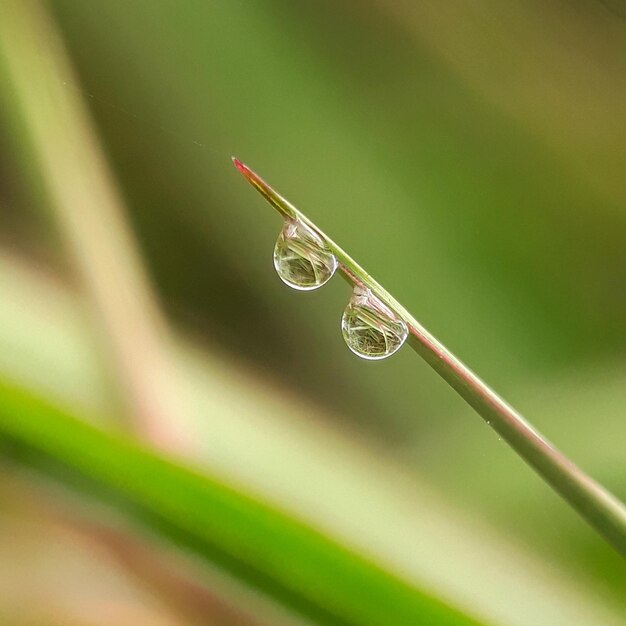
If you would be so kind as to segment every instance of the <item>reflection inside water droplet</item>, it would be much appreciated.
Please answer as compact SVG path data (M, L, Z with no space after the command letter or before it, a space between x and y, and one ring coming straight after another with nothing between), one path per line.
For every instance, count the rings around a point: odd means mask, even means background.
M368 289L356 285L350 301L342 317L342 334L350 350L362 358L373 360L377 360L385 358L396 352L402 346L408 335L408 329L405 323L396 317L391 310L387 307Z
M329 281L337 267L337 261L334 255L327 246L322 236L302 222L298 220L287 219L277 240L274 252L274 266L279 276L286 284L295 289L302 290L314 290Z

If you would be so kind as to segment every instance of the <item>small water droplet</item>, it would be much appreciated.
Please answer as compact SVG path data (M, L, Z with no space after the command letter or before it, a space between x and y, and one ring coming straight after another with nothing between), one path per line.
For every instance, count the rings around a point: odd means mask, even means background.
M333 275L337 267L337 260L326 244L322 236L301 221L294 219L286 219L282 230L277 240L274 252L274 266L279 276L283 282L294 289L307 291L315 289L325 284Z
M356 286L342 318L342 334L350 350L357 355L367 360L379 360L387 357L394 353L402 346L408 335L408 328L404 322L396 317L393 312L366 288Z

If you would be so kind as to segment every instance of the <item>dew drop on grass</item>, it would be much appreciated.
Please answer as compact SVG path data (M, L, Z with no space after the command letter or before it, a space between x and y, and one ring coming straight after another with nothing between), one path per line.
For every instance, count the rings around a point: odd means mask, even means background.
M337 260L326 244L322 236L298 219L286 219L282 230L277 240L274 252L274 265L277 272L282 281L294 289L306 291L313 290L325 284L333 275L337 267Z
M342 318L342 334L350 350L357 355L367 360L378 360L386 358L397 351L404 343L408 335L408 329L406 324L395 316L393 312L386 306L367 288L356 286Z

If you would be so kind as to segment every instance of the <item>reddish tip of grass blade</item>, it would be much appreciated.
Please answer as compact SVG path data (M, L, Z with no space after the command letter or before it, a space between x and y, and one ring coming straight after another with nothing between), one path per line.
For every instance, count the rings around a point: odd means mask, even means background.
M232 160L234 165L245 178L253 185L258 188L262 188L269 189L269 185L262 180L259 176L246 165L234 156L233 155Z
M271 187L264 181L252 170L246 165L234 156L233 155L232 160L234 165L239 171L249 182L260 190L265 190L266 193L263 195L267 195L267 192L271 191Z
M238 159L234 156L231 156L234 165L242 174L246 175L250 172L249 168L245 165Z
M294 217L295 209L279 194L258 175L233 155L232 160L234 165L250 184L258 190L266 199L271 204L284 216L289 217Z

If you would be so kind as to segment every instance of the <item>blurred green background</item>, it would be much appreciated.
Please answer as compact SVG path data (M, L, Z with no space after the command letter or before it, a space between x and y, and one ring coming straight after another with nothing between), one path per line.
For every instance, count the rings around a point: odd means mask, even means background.
M224 0L52 1L45 5L54 42L4 31L0 144L0 374L87 415L134 415L133 390L120 383L119 362L143 351L142 321L102 310L102 298L133 301L133 280L116 274L133 241L171 330L159 320L147 322L148 344L166 335L163 361L176 372L179 416L163 427L194 459L314 525L388 561L440 596L493 624L624 624L626 566L410 349L381 364L359 361L344 346L338 324L350 290L337 279L315 294L292 293L275 276L270 256L281 222L231 166L233 154L254 168L352 255L449 347L574 460L623 500L626 490L626 7L619 1L475 2ZM105 543L74 541L75 511L115 526L114 514L56 491L45 480L7 465L0 480L0 616L6 624L190 624L181 603L163 601L180 591L113 558ZM48 158L30 137L28 97L43 115L55 108L55 93L87 108L90 140L120 197L115 203L133 236L116 242L117 224L109 229L100 186L64 212L49 182L57 150L47 141ZM142 352L135 369L149 393L164 394L154 360ZM32 56L31 96L20 90L14 69ZM244 623L216 603L199 623ZM90 288L90 265L97 255L109 286ZM204 590L230 599L236 593L209 577ZM63 524L38 500L62 501ZM234 603L243 610L260 615L248 597ZM61 167L70 188L82 172ZM182 561L178 574L193 578L194 565ZM59 71L63 46L73 70ZM100 217L76 227L90 210ZM146 541L134 529L122 530L136 541ZM73 136L62 124L55 130L60 138ZM276 615L260 623L283 623Z

